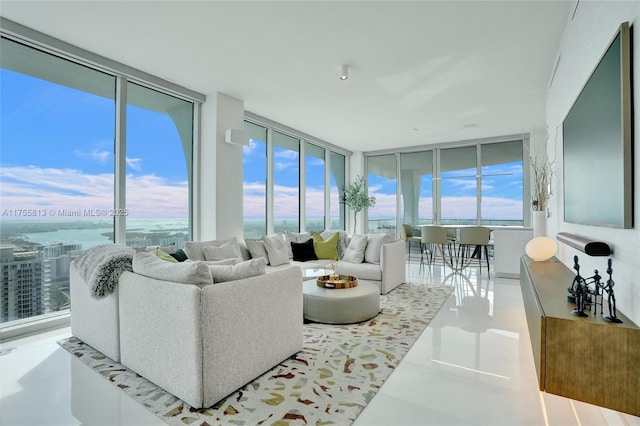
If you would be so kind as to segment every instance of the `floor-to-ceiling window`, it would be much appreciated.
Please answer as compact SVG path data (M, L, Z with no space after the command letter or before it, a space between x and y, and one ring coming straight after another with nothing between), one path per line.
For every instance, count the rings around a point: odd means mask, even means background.
M367 232L372 233L390 233L394 234L396 232L397 202L397 163L395 154L383 155L368 157L367 162L367 173L368 195L376 198L375 206L369 208L367 212L368 219Z
M1 83L0 194L2 213L0 219L0 322L9 322L67 309L69 305L69 264L82 250L101 243L108 243L113 230L114 188L114 147L115 77L19 44L3 38L0 47L0 79Z
M305 213L305 230L319 232L325 229L325 149L307 142L305 145Z
M70 262L83 251L98 244L114 242L138 246L176 243L178 247L191 235L190 208L195 103L164 94L133 83L134 78L118 73L119 63L109 62L109 72L94 62L82 62L82 51L76 50L67 57L64 49L78 49L58 42L54 54L45 47L34 48L26 41L2 34L0 50L0 119L2 123L0 137L0 327L68 310L70 304L69 277ZM128 99L128 106L119 107L118 99ZM126 132L117 132L118 122Z
M273 157L274 161L273 176L274 187L273 192L273 214L274 232L278 233L299 231L299 220L300 168L299 164L300 158L300 140L286 134L274 130Z
M423 151L411 153L400 153L401 196L400 200L401 208L401 220L403 224L408 224L415 227L420 225L433 223L433 151Z
M464 146L436 146L421 150L391 153L365 153L368 177L368 192L377 198L376 206L368 209L369 232L378 232L396 227L407 223L415 228L422 224L465 225L503 225L524 226L525 214L523 199L527 196L523 178L523 152L525 145L525 139L475 143ZM399 197L395 197L396 173L399 179L400 189Z
M128 83L127 88L126 152L126 194L127 198L126 245L133 247L143 247L151 245L166 245L173 244L177 248L182 248L184 241L188 241L190 234L189 230L190 192L189 178L191 174L193 145L193 103L132 83Z
M440 152L440 160L441 208L440 223L445 224L475 224L477 220L477 166L476 145L464 147L443 149Z
M345 206L342 201L344 192L345 182L345 156L335 152L331 152L330 159L330 228L343 230L345 227Z
M523 183L523 146L521 141L486 144L481 145L481 172L482 186L481 215L482 223L488 225L506 225L523 226L523 200L524 196Z
M267 180L267 128L245 120L244 127L250 139L249 145L243 148L243 219L244 237L248 239L258 239L267 234L267 200L266 196Z
M248 113L245 122L245 130L250 138L250 143L243 151L244 183L243 206L244 238L258 239L265 235L275 233L306 231L321 231L325 229L345 229L345 208L342 202L342 196L346 178L346 155L337 147L262 117Z

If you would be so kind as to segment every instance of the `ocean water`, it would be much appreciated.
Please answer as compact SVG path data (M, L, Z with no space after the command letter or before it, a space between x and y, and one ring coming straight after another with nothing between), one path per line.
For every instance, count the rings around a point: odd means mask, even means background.
M81 244L82 248L85 249L97 245L111 242L108 235L102 235L100 234L113 232L113 225L109 222L104 222L104 224L96 224L93 228L85 229L82 227L87 222L76 221L79 229L73 229L73 223L67 222L43 221L26 221L22 223L49 225L55 226L59 225L59 229L55 231L20 233L21 237L31 242L46 245L62 243L67 244ZM188 235L189 223L187 219L127 219L127 232L151 233L160 231L176 233L181 232Z

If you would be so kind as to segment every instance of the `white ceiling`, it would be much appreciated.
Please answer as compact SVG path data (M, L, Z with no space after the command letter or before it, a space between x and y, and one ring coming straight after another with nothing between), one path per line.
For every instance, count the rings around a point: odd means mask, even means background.
M207 95L220 91L244 101L245 109L356 152L516 134L544 125L546 92L563 30L573 5L570 1L182 1L1 1L0 12L4 17L90 51ZM340 64L349 64L349 80L338 80Z

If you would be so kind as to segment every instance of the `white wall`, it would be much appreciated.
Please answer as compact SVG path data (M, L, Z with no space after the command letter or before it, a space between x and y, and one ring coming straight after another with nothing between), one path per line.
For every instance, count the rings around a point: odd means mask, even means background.
M561 59L547 97L547 122L549 130L548 153L552 157L556 142L559 156L558 168L553 181L553 194L549 205L551 212L547 225L547 235L555 236L557 232L570 232L613 244L615 252L611 257L613 261L613 277L618 308L638 325L640 323L640 151L638 142L640 133L640 109L637 104L640 100L640 25L640 1L581 1L573 18L568 21L559 50ZM617 229L565 223L563 219L562 178L562 122L585 83L612 39L619 25L626 20L632 25L633 42L633 98L637 101L633 119L635 131L634 144L635 149L634 170L634 229ZM578 255L582 276L592 276L595 268L606 279L607 257L591 257L560 243L558 257L572 270L574 255ZM594 163L594 171L605 174L607 170L598 170ZM576 188L578 192L589 188ZM557 283L568 286L572 283ZM606 206L595 206L595 208L606 208Z
M193 237L198 240L223 239L234 237L243 238L243 153L242 146L225 143L225 130L230 129L244 129L244 105L242 101L221 93L215 93L207 96L207 100L202 106L201 141L200 145L199 168L200 172L198 183L200 189L197 210L198 233Z

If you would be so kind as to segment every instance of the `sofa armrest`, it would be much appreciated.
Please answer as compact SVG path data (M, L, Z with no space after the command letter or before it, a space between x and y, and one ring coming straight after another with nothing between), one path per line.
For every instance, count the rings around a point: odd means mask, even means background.
M380 263L382 275L381 288L381 294L386 294L398 286L406 281L406 250L404 240L397 240L397 241L383 245L381 251L381 263Z
M114 292L101 299L94 299L91 295L90 286L81 276L77 269L76 262L72 261L70 266L71 322L71 331L73 335L115 361L120 361L120 341L118 287L115 288Z
M303 341L303 316L302 275L299 267L293 266L264 275L231 282L216 284L203 288L202 309L204 405L208 407L302 349Z

